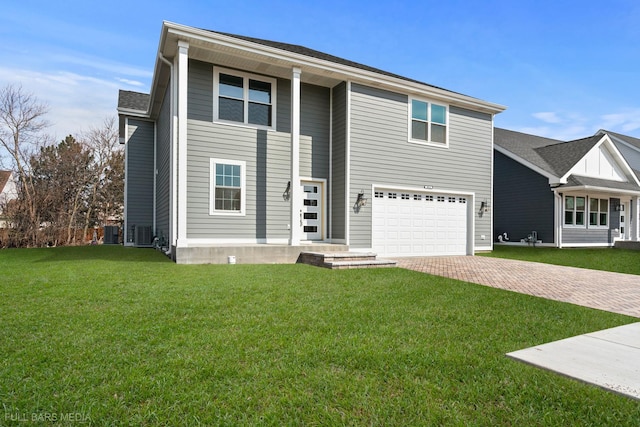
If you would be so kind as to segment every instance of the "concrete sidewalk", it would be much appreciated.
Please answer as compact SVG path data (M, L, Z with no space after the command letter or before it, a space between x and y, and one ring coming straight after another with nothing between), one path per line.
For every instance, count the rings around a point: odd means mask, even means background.
M608 390L640 400L640 323L635 323L614 328L582 335L513 352L506 354L511 358L598 386Z
M417 271L555 300L632 316L640 317L640 276L513 260L478 256L452 256L454 257L408 258L398 259L398 266ZM640 322L615 328L586 334L509 353L509 357L640 400Z

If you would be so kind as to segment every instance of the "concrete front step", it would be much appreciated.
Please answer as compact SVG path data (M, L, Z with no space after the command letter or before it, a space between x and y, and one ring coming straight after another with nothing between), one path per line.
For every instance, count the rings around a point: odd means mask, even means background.
M377 254L373 253L343 252L302 252L297 262L321 267L333 269L362 268L393 267L397 264L395 261L385 260L376 260Z

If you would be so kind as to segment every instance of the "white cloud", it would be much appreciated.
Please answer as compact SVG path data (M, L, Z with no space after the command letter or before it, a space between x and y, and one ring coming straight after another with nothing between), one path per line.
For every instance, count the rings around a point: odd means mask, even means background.
M533 113L532 116L547 123L555 124L557 123L561 123L563 120L559 117L558 113L552 112L536 112L538 113Z
M618 129L621 133L630 132L640 129L640 109L634 109L616 113L606 114L601 117L601 128L614 131Z
M140 91L141 82L119 78L114 78L110 80L64 71L57 71L49 72L7 68L0 66L0 87L12 83L20 84L24 90L34 94L40 102L46 103L49 107L49 112L45 118L53 125L47 131L58 140L69 134L77 134L91 127L99 127L103 122L105 118L116 115L118 90L133 86Z
M121 78L117 78L116 80L127 85L139 87L141 87L145 86L145 84L141 82L134 80Z

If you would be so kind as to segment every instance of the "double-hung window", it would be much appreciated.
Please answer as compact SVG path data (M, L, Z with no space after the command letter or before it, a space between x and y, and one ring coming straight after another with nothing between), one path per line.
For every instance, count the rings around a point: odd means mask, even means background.
M231 122L268 128L272 128L275 122L275 104L276 80L268 77L253 75L241 72L216 68L214 74L214 118L220 121Z
M246 162L229 160L211 159L210 162L210 215L241 215L245 215L246 193L245 179L246 169Z
M448 106L441 105L418 99L410 99L410 122L409 131L410 141L415 142L446 146L448 145Z
M608 199L589 198L589 226L600 226L604 227L608 226L608 221L609 203Z
M573 196L565 196L565 204L564 215L565 217L564 224L568 226L585 226L585 197Z

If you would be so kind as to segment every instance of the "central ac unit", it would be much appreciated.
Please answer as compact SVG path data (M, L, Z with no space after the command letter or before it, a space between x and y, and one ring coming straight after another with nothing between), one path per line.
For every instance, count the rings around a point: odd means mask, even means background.
M134 241L135 246L151 246L153 237L152 234L152 226L136 226L135 231L135 243Z

